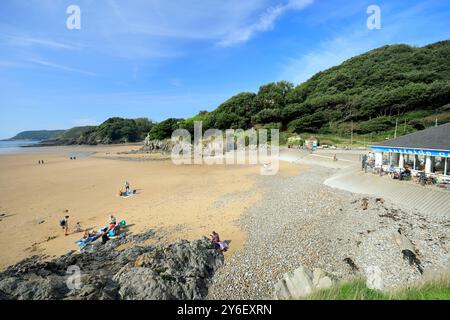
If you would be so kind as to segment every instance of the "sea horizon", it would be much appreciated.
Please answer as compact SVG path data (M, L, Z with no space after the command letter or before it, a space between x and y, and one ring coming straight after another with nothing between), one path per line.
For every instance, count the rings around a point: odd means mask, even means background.
M42 142L41 140L0 140L0 154L11 154L20 153L24 151L24 147L28 147L31 146L36 145Z

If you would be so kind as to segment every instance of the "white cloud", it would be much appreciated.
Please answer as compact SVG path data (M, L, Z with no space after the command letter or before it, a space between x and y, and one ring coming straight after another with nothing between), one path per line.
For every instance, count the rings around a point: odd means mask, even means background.
M96 76L96 74L88 71L78 69L63 65L57 64L51 62L38 59L26 59L26 61L35 64L42 66L48 67L68 72L73 72L85 75L92 76Z
M289 10L299 10L310 4L314 0L214 0L192 1L187 4L185 0L135 0L128 2L113 0L80 0L76 2L81 8L82 29L78 32L68 32L65 28L64 1L55 1L19 0L13 4L15 11L20 12L24 19L38 11L41 19L32 20L33 30L26 22L19 29L14 25L5 26L4 32L9 31L10 36L6 44L17 47L29 47L29 51L44 48L68 50L82 49L83 53L103 54L124 59L148 59L175 58L187 54L194 49L193 42L202 41L206 44L217 44L224 47L247 41L257 34L271 29L282 14ZM39 34L33 31L39 29Z
M69 49L73 50L82 48L82 46L78 44L59 42L47 39L35 38L30 37L10 36L6 36L9 40L8 44L12 46L29 46L38 45L58 49Z
M97 30L118 35L126 34L130 35L145 35L149 37L165 38L192 40L216 40L222 37L228 32L251 18L269 5L269 0L225 0L192 1L187 4L185 0L156 0L152 1L136 0L128 4L115 0L106 0L106 6L102 5L103 10L97 11Z
M226 34L225 37L218 42L218 46L226 47L234 45L240 43L246 42L252 38L256 33L263 32L267 31L272 29L277 19L288 10L300 10L309 5L314 1L312 0L291 0L284 4L279 4L275 6L270 7L262 14L257 22L250 24L240 28L235 29Z
M354 56L362 53L373 48L377 47L377 42L366 39L360 34L355 33L344 37L339 36L331 40L324 42L315 50L307 53L297 58L290 58L278 78L291 81L297 84L304 82L319 71L323 71L337 65Z

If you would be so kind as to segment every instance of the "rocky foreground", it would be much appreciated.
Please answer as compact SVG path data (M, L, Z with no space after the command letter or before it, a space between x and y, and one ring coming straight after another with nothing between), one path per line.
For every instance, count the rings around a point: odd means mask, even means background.
M151 230L143 234L130 236L126 238L110 240L103 246L99 240L81 252L67 254L51 261L42 261L40 257L32 257L10 267L0 274L0 299L81 299L88 300L95 299L128 300L151 299L202 299L207 295L209 283L214 273L223 263L223 255L216 250L209 239L202 239L194 241L183 241L167 246L154 246L142 245L143 241L157 237ZM80 270L80 277L77 276L76 270Z
M376 281L378 289L389 290L410 285L429 275L450 269L450 217L440 214L424 216L417 212L405 209L381 199L359 195L325 186L322 182L337 170L318 166L311 166L295 177L267 176L261 178L261 183L266 189L264 200L258 205L251 208L241 220L242 227L249 235L244 249L230 257L215 275L207 299L270 299L279 296L280 288L291 281L289 273L295 276L295 270L314 270L331 275L338 281L355 277L370 277L371 273L377 273L380 278ZM311 278L307 282L314 283L314 276L302 271L302 276L297 278Z

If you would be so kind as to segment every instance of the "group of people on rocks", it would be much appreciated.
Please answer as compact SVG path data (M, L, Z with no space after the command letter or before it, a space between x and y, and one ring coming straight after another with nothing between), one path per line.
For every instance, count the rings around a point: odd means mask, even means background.
M118 223L116 217L110 214L108 225L102 228L98 231L85 229L84 233L82 238L75 242L82 248L90 242L94 241L100 238L102 239L102 244L104 244L111 239L110 237L121 236L121 227L127 223L123 220ZM227 251L229 246L228 241L221 241L218 233L212 230L211 240L214 245L216 249L222 253ZM69 233L69 209L64 210L65 215L63 219L60 220L60 225L64 231L66 237ZM120 195L127 195L131 192L135 193L136 190L130 191L130 184L126 181L124 185L125 191L120 190ZM74 232L83 232L80 222L77 222L74 229Z
M117 236L121 235L121 227L126 224L124 220L120 221L120 223L117 223L117 219L113 215L109 215L109 221L108 226L101 228L98 232L91 230L86 229L81 240L88 240L93 241L101 237L104 244L110 237ZM60 220L60 226L62 227L65 236L69 235L69 220L68 209L64 210L65 215L63 219ZM76 233L83 232L80 222L75 223L74 232Z
M118 223L116 219L113 215L109 215L109 225L100 229L99 231L91 230L93 231L87 230L85 231L82 238L75 242L82 248L89 243L101 238L103 244L110 240L111 237L115 237L123 235L121 228L123 226L127 223L123 220Z

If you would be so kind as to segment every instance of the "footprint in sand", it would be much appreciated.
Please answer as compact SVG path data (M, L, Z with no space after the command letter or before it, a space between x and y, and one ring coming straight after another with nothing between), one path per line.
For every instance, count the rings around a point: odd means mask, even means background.
M40 244L46 242L48 242L57 238L59 236L49 236L47 239L41 242L40 243Z
M36 242L34 243L29 247L24 250L26 251L35 252L39 250L38 246L44 243L48 242L57 238L59 236L50 236L45 240L40 242ZM42 249L39 251L43 251Z

